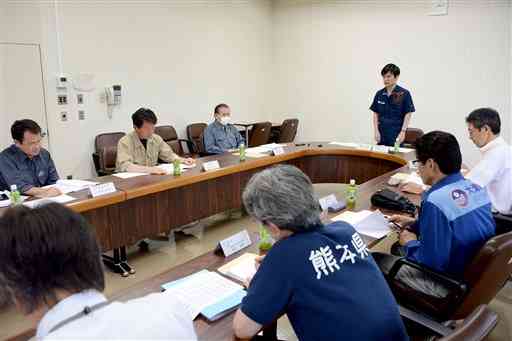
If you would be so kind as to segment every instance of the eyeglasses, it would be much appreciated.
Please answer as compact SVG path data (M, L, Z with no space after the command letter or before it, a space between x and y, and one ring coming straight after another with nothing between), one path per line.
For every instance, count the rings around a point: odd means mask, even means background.
M418 169L419 167L423 167L424 165L425 164L421 161L417 159L416 160L412 160L411 163L411 164L414 169Z

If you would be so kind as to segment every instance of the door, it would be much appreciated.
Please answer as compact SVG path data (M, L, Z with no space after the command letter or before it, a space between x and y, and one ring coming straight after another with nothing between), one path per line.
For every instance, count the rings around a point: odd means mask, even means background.
M13 122L18 119L31 119L37 122L41 126L44 138L42 142L43 148L48 148L47 125L43 81L43 77L39 46L34 44L0 43L0 109L1 113L0 136L0 149L3 149L11 144L12 140L10 132L10 127Z

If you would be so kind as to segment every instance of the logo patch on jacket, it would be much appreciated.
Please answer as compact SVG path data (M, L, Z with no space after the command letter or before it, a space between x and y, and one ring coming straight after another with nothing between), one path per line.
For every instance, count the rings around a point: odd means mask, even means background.
M451 196L454 201L458 206L462 207L466 207L468 204L468 196L464 191L459 189L456 189L452 191Z

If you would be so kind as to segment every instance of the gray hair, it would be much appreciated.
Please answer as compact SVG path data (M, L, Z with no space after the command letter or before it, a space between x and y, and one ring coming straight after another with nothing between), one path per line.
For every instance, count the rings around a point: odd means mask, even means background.
M287 165L280 165L262 171L254 175L249 182L243 193L243 202L248 213L253 217L263 223L271 222L281 229L291 230L297 232L306 230L310 230L321 224L320 215L321 212L319 204L315 197L312 184L310 180L301 170L296 167Z

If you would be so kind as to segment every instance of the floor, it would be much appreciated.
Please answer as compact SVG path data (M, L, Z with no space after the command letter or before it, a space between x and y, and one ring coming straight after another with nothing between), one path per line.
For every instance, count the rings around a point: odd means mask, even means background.
M151 242L151 251L147 253L139 253L136 247L130 250L130 263L137 269L137 273L127 278L122 278L107 271L106 276L106 295L109 296L144 280L212 250L219 240L223 239L241 230L257 231L259 226L247 216L242 216L239 211L228 214L223 214L212 217L203 222L204 228L187 229L187 234L178 233L174 241L165 241ZM488 339L493 341L504 340L512 340L512 282L508 282L495 299L490 304L491 309L499 314L499 323ZM0 313L0 340L19 333L31 326L29 322L11 308ZM287 319L283 317L279 322L278 332L280 339L292 341L297 339ZM331 184L314 185L318 195L322 196L332 193L340 193L343 185ZM376 246L376 250L386 250L393 241L391 237Z

